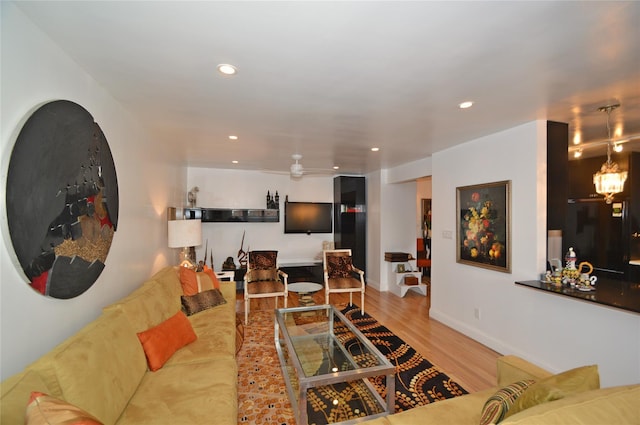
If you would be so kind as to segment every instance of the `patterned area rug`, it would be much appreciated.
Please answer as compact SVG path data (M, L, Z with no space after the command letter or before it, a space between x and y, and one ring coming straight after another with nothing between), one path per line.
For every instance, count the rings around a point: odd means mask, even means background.
M409 345L366 313L362 315L359 307L352 304L341 311L376 347L390 362L396 366L395 397L395 411L397 412L428 404L432 402L466 394L467 391L423 357ZM385 395L386 390L383 376L370 380L380 394Z
M295 421L289 400L275 347L273 326L274 316L273 311L251 311L249 323L245 328L244 342L238 356L239 379L238 394L238 424L294 425ZM396 366L396 377L395 412L468 393L463 388L418 353L401 339L366 313L361 316L359 306L346 306L341 312ZM310 422L319 424L337 422L344 413L330 408L323 411L320 407L331 406L330 400L336 397L351 400L364 410L370 401L358 399L359 390L351 385L334 386L310 393L308 409L311 414ZM383 376L370 381L380 394L386 397L386 389Z
M275 425L292 425L296 423L288 396L275 346L274 333L274 311L256 311L252 310L249 316L249 322L244 328L244 342L237 356L238 366L238 424Z

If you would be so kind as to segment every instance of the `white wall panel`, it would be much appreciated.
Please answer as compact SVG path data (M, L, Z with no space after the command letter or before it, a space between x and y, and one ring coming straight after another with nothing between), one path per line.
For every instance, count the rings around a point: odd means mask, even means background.
M1 94L0 135L1 169L0 196L3 204L0 222L0 336L1 380L18 371L99 315L104 306L130 292L155 271L166 265L171 252L166 246L166 206L178 201L185 186L186 170L170 164L172 149L154 146L153 139L140 128L111 96L35 26L11 3L1 2ZM15 253L9 236L4 205L8 164L17 135L28 116L42 103L65 98L78 103L90 112L105 134L113 154L119 185L119 221L104 271L89 290L74 299L63 300L44 297L30 288L21 268L15 266Z

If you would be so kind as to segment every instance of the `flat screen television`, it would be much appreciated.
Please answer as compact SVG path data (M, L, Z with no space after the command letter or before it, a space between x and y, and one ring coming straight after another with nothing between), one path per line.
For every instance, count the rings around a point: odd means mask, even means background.
M333 203L308 202L285 202L284 207L284 233L304 233L308 234L315 233L332 233L333 216L332 213Z

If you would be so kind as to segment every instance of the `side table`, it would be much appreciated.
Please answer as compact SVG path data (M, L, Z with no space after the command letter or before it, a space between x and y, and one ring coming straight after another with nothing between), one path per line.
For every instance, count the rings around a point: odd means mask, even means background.
M300 306L308 306L315 305L313 298L313 294L317 292L323 288L323 285L313 282L295 282L287 284L288 291L298 293L299 301Z

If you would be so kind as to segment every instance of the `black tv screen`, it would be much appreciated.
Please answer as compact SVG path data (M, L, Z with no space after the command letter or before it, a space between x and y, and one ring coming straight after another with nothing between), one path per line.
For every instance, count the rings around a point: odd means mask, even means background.
M332 203L302 202L285 202L284 233L332 233Z

